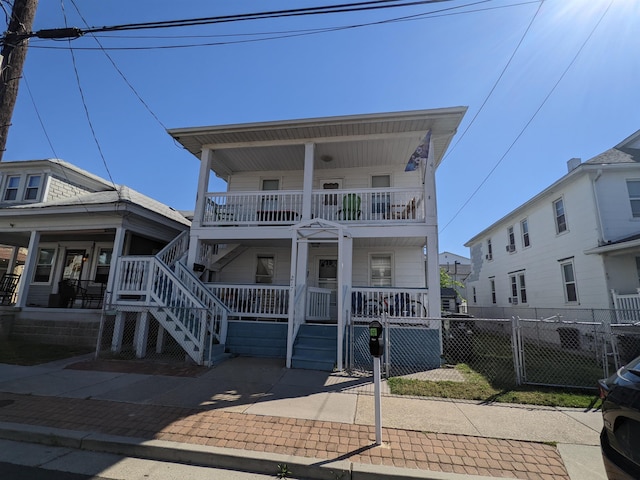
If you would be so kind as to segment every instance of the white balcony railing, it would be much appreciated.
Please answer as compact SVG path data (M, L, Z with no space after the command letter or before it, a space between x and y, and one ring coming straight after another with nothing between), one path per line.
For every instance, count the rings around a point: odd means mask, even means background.
M319 218L336 222L374 224L393 222L397 223L416 222L423 222L425 218L424 213L423 190L419 188L378 188L374 189L327 190L313 191L311 199L311 218ZM227 192L207 194L202 221L202 226L243 225L249 224L282 225L290 225L301 221L303 195L301 191L263 191L259 192Z

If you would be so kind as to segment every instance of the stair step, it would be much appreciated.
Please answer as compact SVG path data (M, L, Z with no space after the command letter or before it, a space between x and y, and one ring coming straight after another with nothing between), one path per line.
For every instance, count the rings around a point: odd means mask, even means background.
M335 360L321 360L312 358L302 355L294 355L292 358L292 367L296 368L312 370L333 371L335 366Z

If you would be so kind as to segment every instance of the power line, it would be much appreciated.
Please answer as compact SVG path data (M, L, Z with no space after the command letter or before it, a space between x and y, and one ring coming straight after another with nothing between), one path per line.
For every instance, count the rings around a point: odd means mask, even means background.
M82 87L76 62L74 51L70 45L70 55L71 53L72 64L76 80L85 114L93 138L109 178L114 187L114 188L120 198L120 192L114 181L110 171L105 157L95 131L88 108ZM62 11L66 25L66 14L63 1L61 1Z
M297 30L278 32L260 32L236 34L174 37L159 36L151 37L127 36L111 36L107 38L119 38L138 39L153 38L157 39L172 38L208 38L231 37L241 37L263 35L261 38L245 39L241 40L173 45L130 47L103 47L102 50L134 51L188 48L218 46L251 43L312 35L393 23L400 22L422 20L428 18L434 18L475 13L498 9L508 8L537 3L544 0L530 0L514 4L455 12L452 11L488 2L493 0L480 0L480 1L423 13L364 23L313 29ZM66 49L67 47L50 46L32 43L30 48L49 49ZM73 47L77 50L90 51L101 49L93 47ZM99 36L93 34L94 38ZM264 35L273 35L266 37Z
M500 158L478 186L472 193L449 221L439 232L443 232L457 217L488 180L493 173L506 157L511 150L522 136L529 126L537 116L575 62L585 47L608 12L612 5L614 0L611 0L609 4L574 56L556 82L533 114L521 130L505 152Z

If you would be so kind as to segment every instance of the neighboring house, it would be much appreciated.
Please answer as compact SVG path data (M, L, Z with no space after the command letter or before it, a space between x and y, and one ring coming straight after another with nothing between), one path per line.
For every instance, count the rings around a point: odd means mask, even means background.
M179 233L188 229L190 222L176 211L125 186L118 186L61 160L45 160L0 162L0 241L5 273L20 275L17 290L13 296L3 297L3 304L11 304L14 315L12 334L43 342L95 344L103 300L113 284L113 266L121 254L151 254L158 251Z
M114 288L120 310L148 305L150 314L167 331L180 331L176 339L198 363L207 362L207 342L218 343L230 353L287 358L287 366L314 368L342 368L345 330L349 317L362 317L364 323L378 316L440 317L440 296L427 290L427 285L439 285L435 172L467 108L459 107L432 110L221 126L173 129L168 132L201 162L197 198L189 242L178 239L172 255L141 266L123 257L119 270L144 279L160 271L162 279L140 286L138 303L130 298L136 286L128 282ZM411 171L404 171L418 147L430 154ZM213 174L227 182L227 191L209 191ZM162 305L177 305L194 313L184 320ZM136 338L145 338L149 329L147 316L138 320ZM425 276L423 251L427 245L431 267ZM435 332L432 353L439 360L439 332ZM115 334L111 348L122 349L122 333ZM114 331L121 333L124 317L119 316ZM195 313L204 307L209 316Z
M454 288L442 288L442 310L457 312L466 309L467 301L467 295L465 282L471 271L471 264L469 258L451 253L446 251L439 254L439 261L440 269L445 271L454 283Z
M567 174L525 203L469 240L465 245L470 248L472 271L467 281L469 307L501 307L518 306L557 309L609 309L615 306L612 291L638 298L640 283L640 130L611 149L583 163L577 158L569 160Z

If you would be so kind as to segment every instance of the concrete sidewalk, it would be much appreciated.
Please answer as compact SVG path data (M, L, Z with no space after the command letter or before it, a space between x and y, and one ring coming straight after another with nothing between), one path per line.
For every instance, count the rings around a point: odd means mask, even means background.
M287 370L281 360L234 358L195 377L65 369L77 359L34 367L0 365L0 437L16 440L69 442L68 446L167 460L175 460L276 474L277 463L288 463L294 478L336 478L337 472L350 472L350 478L506 478L594 480L606 478L598 445L602 421L600 412L565 409L390 396L383 396L383 446L375 446L373 397L371 379L315 371Z

